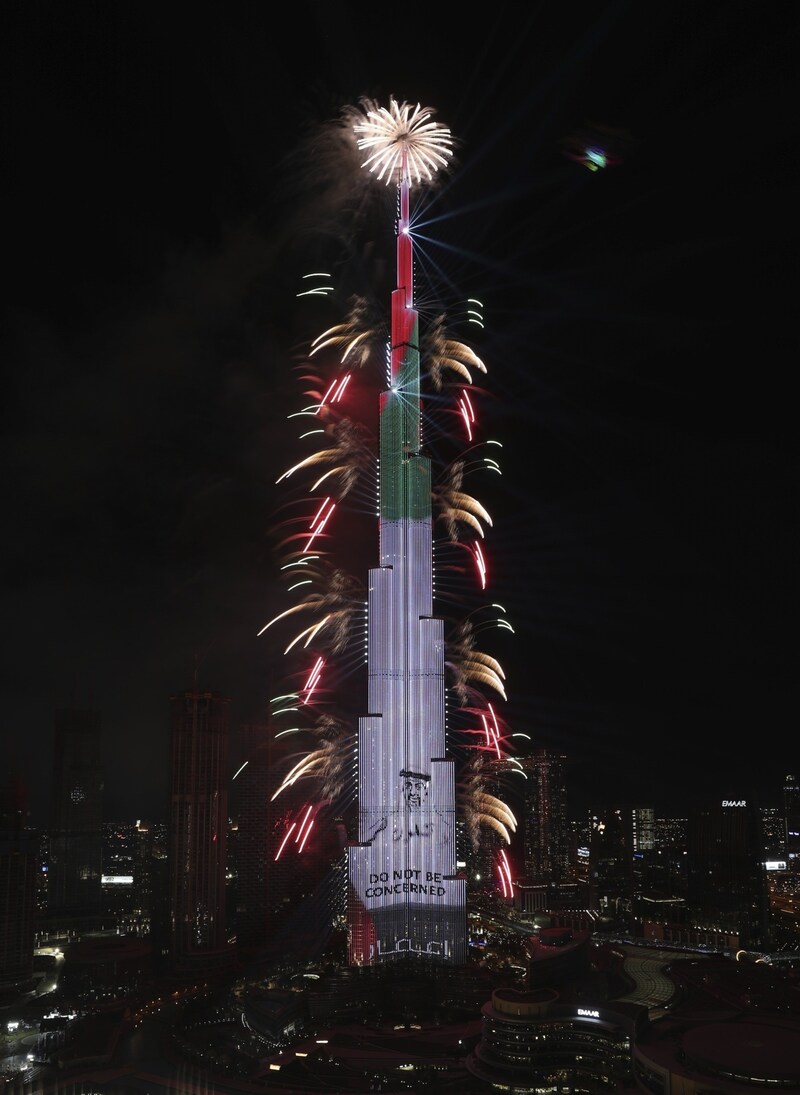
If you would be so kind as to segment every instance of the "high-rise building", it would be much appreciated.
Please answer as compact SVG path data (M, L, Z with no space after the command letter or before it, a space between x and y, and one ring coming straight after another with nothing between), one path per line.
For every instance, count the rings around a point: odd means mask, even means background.
M236 951L229 943L226 919L226 863L228 816L229 699L208 691L190 690L171 698L171 752L169 826L168 831L170 946L173 969L178 975L190 977L210 975L230 968Z
M556 885L567 878L569 871L569 850L570 834L567 813L567 796L565 774L566 757L541 748L519 762L525 774L523 810L524 874L527 883L544 883Z
M733 941L728 944L757 949L767 947L769 939L769 904L760 808L751 800L730 798L717 800L705 807L690 810L687 835L688 888L687 905L692 925Z
M632 915L634 888L633 857L633 818L630 810L623 808L606 808L593 816L590 850L590 908L610 923L624 926L629 923Z
M787 774L784 780L783 793L783 810L785 822L785 853L789 870L800 876L800 778L792 774Z
M90 926L93 918L100 917L102 908L102 833L104 779L101 748L101 715L96 710L65 708L57 711L55 717L54 766L48 873L48 912L51 919L73 920L83 928Z
M270 765L272 738L268 724L264 721L241 726L241 742L246 765L238 774L232 785L233 811L238 823L235 855L236 921L237 944L244 949L260 949L266 944L269 919L268 877L271 858L269 818L271 804Z
M641 805L630 807L632 822L632 847L634 855L651 851L655 846L655 828L656 820L654 807Z
M18 989L30 982L33 976L34 924L36 897L36 879L38 867L37 834L28 827L27 794L20 780L11 780L0 787L0 989Z
M420 326L413 293L413 229L410 205L410 185L430 175L450 157L452 141L448 129L430 121L430 112L392 102L389 109L368 113L356 128L358 142L381 179L396 183L398 196L396 287L392 295L388 386L380 396L379 479L379 565L368 574L367 711L358 725L358 838L349 849L349 964L376 965L416 955L450 966L466 963L466 878L457 874L455 760L447 754L444 620L433 614L433 533L431 459L423 453L420 395Z

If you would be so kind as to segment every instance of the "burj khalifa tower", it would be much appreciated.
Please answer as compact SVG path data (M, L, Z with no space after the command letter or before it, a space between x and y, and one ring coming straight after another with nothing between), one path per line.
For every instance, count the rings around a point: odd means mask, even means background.
M466 963L466 879L457 873L455 760L447 755L444 620L433 615L433 535L431 461L423 452L420 394L420 319L414 305L414 248L411 190L431 180L453 155L450 131L432 120L431 110L390 101L389 108L374 107L355 128L358 146L368 154L364 165L382 181L397 186L396 287L392 294L387 386L380 396L379 481L379 563L368 573L367 712L358 720L358 836L348 847L349 964L373 966L415 956L454 966Z

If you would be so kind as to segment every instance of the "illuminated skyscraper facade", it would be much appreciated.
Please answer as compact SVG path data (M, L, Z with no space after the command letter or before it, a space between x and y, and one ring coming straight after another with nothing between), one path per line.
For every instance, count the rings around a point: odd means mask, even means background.
M349 849L349 964L374 965L413 956L458 966L466 961L466 879L456 873L455 761L447 756L444 621L433 614L433 539L431 465L421 448L419 317L414 305L412 226L409 201L415 133L428 132L422 139L439 166L449 152L449 133L427 121L429 115L393 106L393 116L383 130L365 123L360 147L371 150L371 160L387 151L398 182L397 285L392 295L389 385L380 397L379 482L379 566L369 572L367 665L368 677L367 713L358 720L358 839Z
M792 774L785 775L783 790L783 810L785 822L785 853L789 868L795 875L800 875L800 779Z

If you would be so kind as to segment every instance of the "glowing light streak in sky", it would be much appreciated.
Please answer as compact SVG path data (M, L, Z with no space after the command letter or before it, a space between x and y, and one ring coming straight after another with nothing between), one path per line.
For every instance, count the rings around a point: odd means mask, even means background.
M483 329L484 328L482 308L483 308L483 303L475 298L469 298L467 302L470 305L477 305L481 310L481 312L474 308L468 308L467 311L468 322L478 325Z
M280 857L289 838L296 826L296 822L292 822L283 839L278 849L273 861L277 862Z
M299 606L294 606L276 616L271 620L257 633L257 637L259 637L270 627L279 620L298 610Z
M310 356L328 347L342 342L342 336L338 333L342 328L349 329L350 324L335 327L319 336L312 344ZM373 332L364 331L350 338L342 354L341 361L343 364L355 350ZM325 397L338 382L334 381ZM364 352L368 352L365 347ZM325 341L321 341L324 337Z
M318 408L318 412L319 412L333 392L338 382L335 378L331 383L329 387L323 396L321 400Z
M296 295L300 297L312 295L326 295L334 290L333 285L318 285ZM310 273L302 276L302 280L306 280L312 278L331 278L328 273Z
M352 374L348 373L341 381L332 399L332 402L340 402L351 379Z
M335 474L339 474L344 471L350 469L338 468L332 468L326 472L317 480L313 483L310 489L312 493L330 476Z
M319 681L324 664L324 659L320 656L311 671L302 692L303 696L302 703L306 705L309 703Z
M320 402L317 412L318 414L326 404L333 403L337 403L341 401L352 374L347 373L343 378L333 381Z
M285 570L300 567L308 567L312 562L320 560L320 556L316 555L307 555L301 558L293 560L283 565L280 569Z
M499 743L497 739L497 734L493 727L491 727L489 721L484 714L481 717L484 727L486 740L486 745L489 749L494 748L497 753L498 757L500 757Z
M232 781L236 779L243 769L249 764L249 760L246 760L232 777Z
M476 541L473 545L473 551L479 576L479 581L482 589L486 589L487 579L487 574L485 560L479 543Z
M304 648L307 648L309 644L330 619L330 615L327 615L324 619L312 625L298 634L289 644L284 651L286 655L299 641L305 637Z
M305 757L295 765L271 797L272 802L283 790L292 785L300 778L321 762L321 756L313 755L310 757Z
M310 831L313 820L312 816L313 805L309 805L307 809L304 817L298 829L297 835L294 842L299 845L298 852L302 852L304 846Z
M498 855L498 865L504 896L509 898L513 896L513 886L511 878L510 866L505 851L501 849Z
M332 465L310 488L311 493L315 492L321 483L331 475L340 476L336 492L339 501L362 481L361 476L367 473L374 476L375 468L375 459L364 431L349 419L343 419L323 432L334 442L331 446L321 449L299 461L282 474L275 483L279 483L300 470L327 463Z
M295 733L302 732L303 728L299 727L291 727L278 732L273 736L276 740L286 735Z
M313 542L323 531L335 508L335 504L329 496L322 503L312 521L310 528L311 535L309 537L303 550L305 554Z
M469 441L473 440L472 426L475 421L471 403L464 392L459 400L459 405L461 408L461 413L467 432L467 437Z
M287 415L287 420L297 417L306 416L316 416L319 405L315 404Z
M491 702L488 706L492 721L495 738L498 743L500 742L500 733L497 716Z

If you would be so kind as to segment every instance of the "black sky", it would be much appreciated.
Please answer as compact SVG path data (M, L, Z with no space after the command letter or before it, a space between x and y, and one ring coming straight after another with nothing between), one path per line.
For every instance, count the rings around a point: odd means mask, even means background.
M495 520L487 548L516 635L497 651L508 674L508 723L570 758L576 799L631 798L666 808L721 789L776 801L783 774L796 770L796 396L791 378L797 367L797 12L791 4L733 3L498 5L473 17L454 4L429 11L299 2L274 17L272 5L227 3L188 13L150 4L6 4L3 17L4 357L4 765L31 776L35 818L45 822L53 714L59 705L96 706L104 714L110 817L163 813L170 695L197 682L234 698L236 718L260 718L281 672L255 634L276 609L271 529L278 497L273 483L291 460L285 416L297 406L293 348L320 332L297 327L297 274L336 243L373 270L377 240L351 241L335 213L349 196L328 155L325 135L343 107L366 96L431 105L459 142L457 167L437 197L432 249L445 281L484 302L487 412L504 449L496 497L480 496ZM567 155L589 133L615 135L619 161L594 173Z

